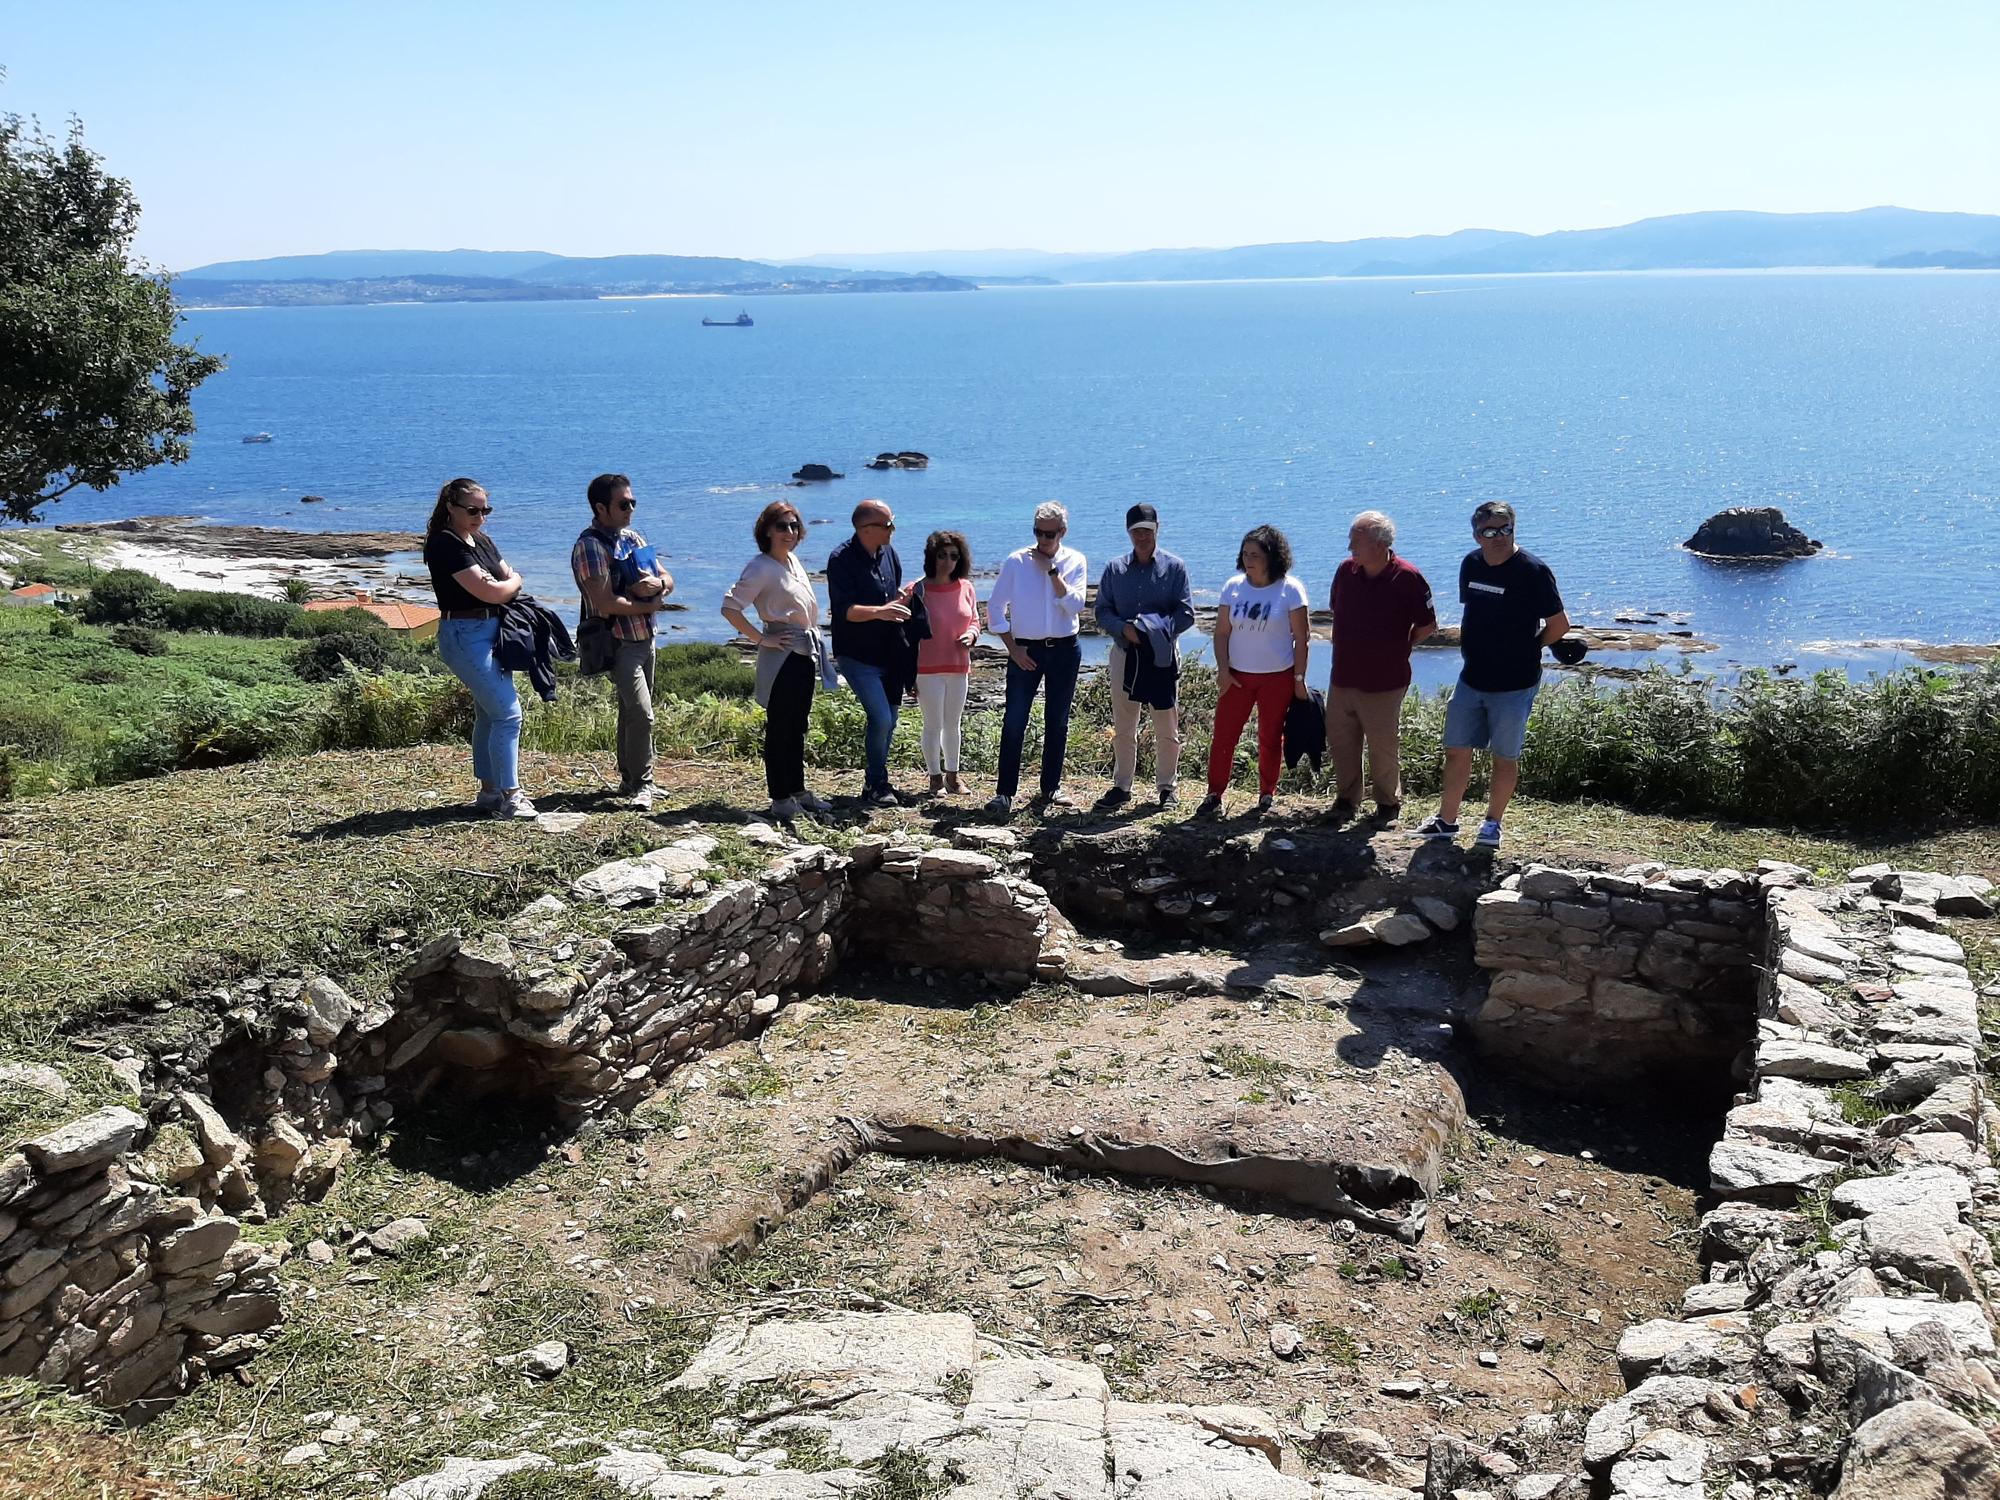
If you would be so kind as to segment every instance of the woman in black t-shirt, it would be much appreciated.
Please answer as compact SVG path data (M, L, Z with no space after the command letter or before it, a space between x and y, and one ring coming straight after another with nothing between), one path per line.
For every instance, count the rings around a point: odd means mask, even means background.
M428 526L424 553L441 613L438 638L439 656L469 690L476 704L472 741L474 768L482 786L474 806L494 818L535 817L537 809L518 789L518 755L521 712L512 674L500 668L495 657L503 609L523 588L522 578L508 566L482 527L492 509L483 486L468 478L456 478L442 487Z

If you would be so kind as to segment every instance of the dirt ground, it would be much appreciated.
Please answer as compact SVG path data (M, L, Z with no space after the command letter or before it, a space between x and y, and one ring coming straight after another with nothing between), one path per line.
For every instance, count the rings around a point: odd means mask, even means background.
M994 1335L1104 1364L1120 1394L1157 1399L1254 1402L1303 1425L1373 1425L1415 1452L1438 1424L1491 1435L1527 1414L1620 1395L1612 1348L1624 1322L1666 1314L1695 1272L1694 1198L1685 1160L1643 1160L1641 1143L1602 1117L1472 1080L1484 1116L1444 1146L1429 1230L1415 1246L1265 1196L1001 1160L939 1160L867 1155L774 1229L754 1255L690 1276L684 1252L770 1208L765 1195L815 1152L833 1118L906 1109L983 1126L991 1112L1061 1135L1158 1110L1174 1123L1291 1119L1295 1142L1344 1142L1356 1159L1406 1150L1468 1063L1435 1018L1437 980L1413 960L1369 976L1376 990L1408 999L1407 1011L1176 997L1108 1002L1056 991L969 1010L940 1005L920 982L881 977L820 1000L761 1038L724 1049L642 1111L624 1153L634 1186L672 1184L667 1242L625 1264L630 1287L669 1306L821 1288L852 1289L907 1308L966 1311ZM580 1221L586 1243L607 1260L632 1237L630 1223ZM1302 1342L1284 1358L1274 1350L1274 1325L1296 1328Z

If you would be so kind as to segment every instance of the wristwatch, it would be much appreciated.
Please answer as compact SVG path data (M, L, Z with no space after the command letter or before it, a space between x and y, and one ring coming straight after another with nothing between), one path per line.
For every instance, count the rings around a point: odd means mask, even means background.
M1060 569L1060 564L1053 565L1047 570L1048 576L1055 577L1058 573Z

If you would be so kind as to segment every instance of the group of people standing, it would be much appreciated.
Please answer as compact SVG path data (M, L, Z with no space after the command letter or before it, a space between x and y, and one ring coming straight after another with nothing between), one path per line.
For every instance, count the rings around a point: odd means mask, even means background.
M1053 500L1034 509L1031 541L1005 558L981 616L969 543L958 530L933 531L924 542L922 576L906 581L889 505L869 498L852 512L853 535L832 549L826 569L830 629L823 629L815 585L797 555L806 522L787 499L764 506L752 528L758 550L723 600L721 614L756 650L755 699L766 710L764 763L772 815L784 820L831 807L805 785L805 744L815 690L847 681L865 712L864 804L901 806L888 763L900 706L913 693L923 718L923 752L931 795L962 794L961 749L973 650L983 630L996 634L1008 654L997 784L985 812L1003 820L1015 809L1034 701L1045 703L1038 799L1046 806L1074 805L1062 782L1086 608L1111 642L1107 670L1113 714L1113 780L1097 805L1111 811L1133 799L1143 722L1153 724L1159 806L1178 801L1180 639L1197 622L1186 564L1161 546L1157 508L1135 503L1125 517L1130 550L1106 565L1090 602L1085 555L1066 544L1068 511ZM1246 533L1220 597L1213 636L1218 695L1200 817L1221 813L1241 735L1257 719L1258 812L1270 808L1282 770L1287 721L1321 731L1336 775L1335 822L1359 816L1365 749L1376 820L1393 824L1401 814L1399 722L1415 647L1438 628L1431 589L1420 570L1396 553L1394 521L1373 509L1356 517L1329 592L1333 665L1322 712L1308 683L1311 609L1284 532L1264 524ZM1443 797L1418 831L1429 840L1455 840L1475 748L1493 752L1490 799L1474 843L1497 848L1540 678L1540 650L1562 638L1569 625L1553 572L1515 542L1513 507L1491 500L1472 514L1475 547L1459 564L1462 671L1446 712ZM518 784L519 705L512 672L526 669L546 695L553 692L547 654L570 645L559 622L535 604L484 528L493 504L478 482L460 477L441 488L424 547L440 610L439 654L474 697L473 757L480 810L500 818L536 815ZM637 503L627 475L601 474L586 489L591 521L572 545L572 575L583 600L576 645L583 671L610 673L617 689L619 793L641 810L652 803L655 621L675 583L632 522Z
M721 605L724 618L758 651L757 700L766 707L765 766L773 816L786 819L827 806L805 786L804 745L814 687L846 679L865 711L864 804L901 806L888 764L901 704L913 692L923 719L923 750L931 795L962 793L960 754L972 649L982 632L970 546L961 532L941 529L925 539L922 576L906 582L890 506L870 498L852 512L853 535L832 549L826 568L830 631L823 631L811 579L795 555L806 526L789 500L766 505L752 528L759 550ZM1143 720L1154 726L1159 806L1175 805L1179 765L1179 640L1196 622L1186 564L1161 546L1157 508L1141 502L1126 512L1131 550L1106 566L1090 603L1085 555L1066 544L1068 511L1051 500L1033 512L1033 541L1005 558L985 606L985 626L1008 653L997 785L985 813L1005 820L1019 795L1025 739L1037 695L1045 702L1038 799L1045 807L1074 805L1063 783L1070 718L1082 660L1078 637L1087 607L1111 642L1107 672L1113 709L1114 781L1097 806L1110 811L1132 800ZM1444 798L1418 831L1431 840L1455 840L1474 748L1491 748L1495 763L1491 798L1475 843L1497 848L1540 675L1539 652L1569 627L1552 571L1514 542L1514 510L1504 502L1486 502L1472 516L1477 547L1460 564L1464 669L1447 714ZM1366 751L1377 820L1391 824L1401 815L1399 713L1411 682L1410 651L1438 627L1430 587L1419 570L1394 552L1395 523L1378 510L1357 515L1331 589L1333 663L1322 728L1336 776L1335 820L1358 816ZM1257 718L1258 812L1269 810L1282 769L1286 721L1323 713L1307 683L1311 632L1309 600L1283 532L1261 525L1241 539L1235 573L1222 588L1214 632L1218 697L1200 817L1221 813L1238 745L1253 714Z

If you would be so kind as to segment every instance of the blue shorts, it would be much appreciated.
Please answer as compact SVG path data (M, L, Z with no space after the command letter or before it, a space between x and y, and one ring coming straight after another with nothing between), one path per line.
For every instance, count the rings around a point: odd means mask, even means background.
M1522 753L1528 720L1539 685L1507 692L1487 692L1471 687L1460 678L1449 700L1442 741L1447 749L1490 749L1496 758L1518 760Z

